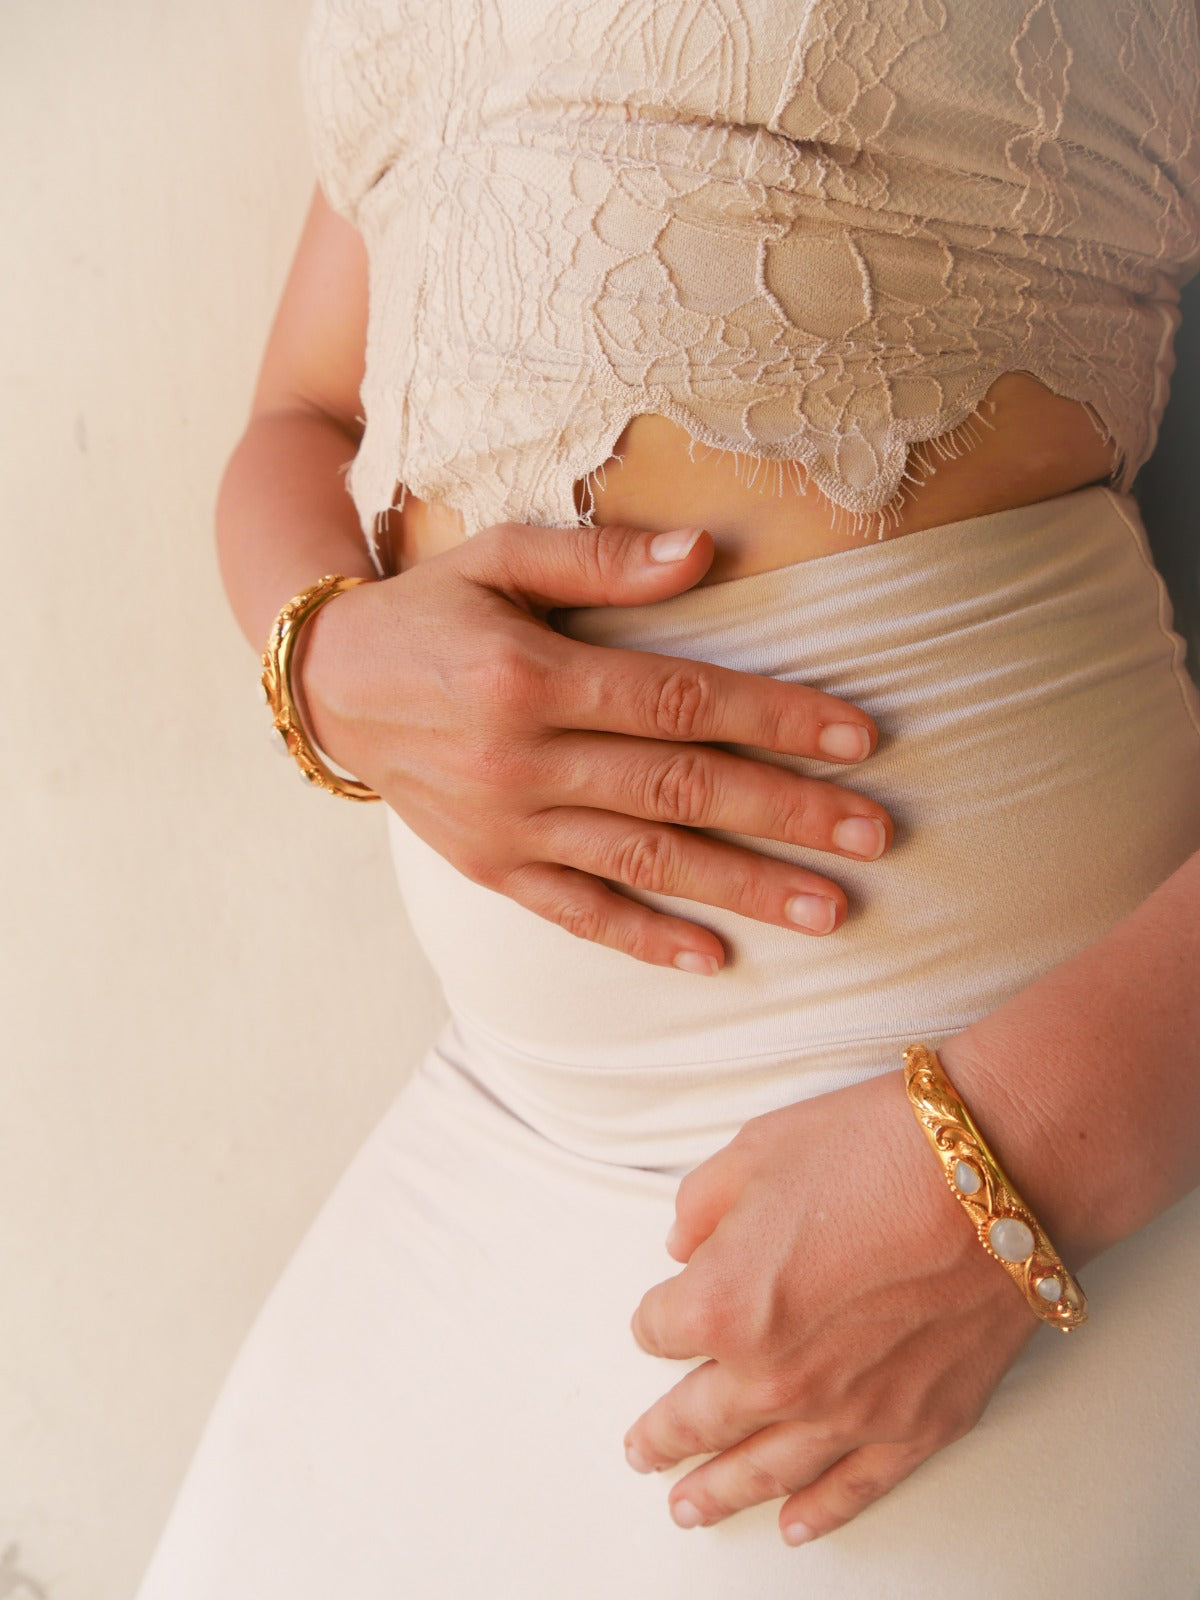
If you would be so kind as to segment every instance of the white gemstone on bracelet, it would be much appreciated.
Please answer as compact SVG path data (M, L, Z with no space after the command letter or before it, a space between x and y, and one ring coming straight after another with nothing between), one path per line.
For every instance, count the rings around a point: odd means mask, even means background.
M1041 1279L1037 1285L1037 1293L1048 1302L1057 1303L1062 1295L1062 1281L1056 1274Z
M965 1195L975 1194L981 1186L981 1177L974 1167L965 1161L959 1160L954 1168L953 1177L954 1184L958 1191Z
M1018 1218L1001 1217L992 1221L988 1230L988 1240L996 1255L1007 1262L1018 1263L1027 1260L1033 1252L1035 1241L1032 1231L1027 1224Z

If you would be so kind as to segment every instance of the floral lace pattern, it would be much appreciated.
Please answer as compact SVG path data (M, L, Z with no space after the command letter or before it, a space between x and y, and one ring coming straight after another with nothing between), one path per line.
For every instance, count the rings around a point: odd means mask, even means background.
M1114 487L1125 489L1152 451L1169 390L1180 288L1200 267L1200 41L1192 0L689 0L315 0L306 37L303 83L317 173L329 202L363 232L371 268L363 439L347 480L370 544L399 489L458 509L469 533L500 520L575 526L589 517L575 496L637 413L661 413L706 445L792 466L867 531L881 532L903 486L910 446L971 427L989 386L1015 369L1084 404L1115 453Z

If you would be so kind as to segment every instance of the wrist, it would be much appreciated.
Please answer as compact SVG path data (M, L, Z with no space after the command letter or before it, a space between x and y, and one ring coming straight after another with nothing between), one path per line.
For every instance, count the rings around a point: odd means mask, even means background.
M938 1055L1001 1166L1030 1206L1072 1272L1135 1230L1149 1217L1140 1217L1119 1162L1107 1158L1093 1127L1073 1102L1069 1075L1058 1071L1054 1052L1034 1039L1019 1037L985 1019L938 1045Z
M296 710L311 741L342 775L350 774L337 747L344 744L343 730L350 717L346 694L353 684L352 649L353 629L347 626L350 602L360 590L351 588L331 597L305 622L294 645L291 669L291 687Z
M1015 1292L1010 1276L982 1245L977 1228L952 1189L908 1094L903 1067L874 1081L889 1115L888 1141L900 1176L897 1191L906 1216L905 1229L910 1240L919 1242L921 1254L933 1273L951 1287L954 1302L960 1307L973 1306L978 1313L998 1318L1032 1334L1038 1324L1020 1292Z
M1198 849L1120 924L938 1048L952 1079L961 1078L964 1097L979 1107L980 1126L1010 1166L1014 1181L1045 1214L1047 1229L1079 1263L1133 1234L1200 1185L1200 989L1194 981L1200 956L1200 856Z
M279 610L263 651L261 688L276 731L306 780L322 790L356 801L379 801L381 794L347 768L337 772L301 709L303 692L294 677L300 645L306 641L306 631L313 620L332 599L367 582L359 576L330 573L320 578L298 593ZM304 703L307 716L312 719L314 702L311 691Z
M1043 1222L997 1156L936 1051L918 1040L904 1051L906 1093L948 1189L968 1218L980 1245L1011 1279L1037 1317L1067 1332L1087 1321L1086 1296Z

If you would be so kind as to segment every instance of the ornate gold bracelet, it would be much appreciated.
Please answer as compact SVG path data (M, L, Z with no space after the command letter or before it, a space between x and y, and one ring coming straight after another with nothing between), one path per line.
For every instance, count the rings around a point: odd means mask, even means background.
M318 787L352 800L373 801L381 798L376 792L352 777L343 778L334 773L322 758L303 726L294 699L291 680L292 659L300 631L306 621L328 600L347 589L370 580L329 573L290 600L278 613L262 657L262 691L276 730L308 781Z
M905 1080L909 1100L939 1160L948 1185L970 1217L982 1245L1018 1284L1032 1310L1043 1320L1069 1333L1087 1319L1085 1296L1026 1203L1015 1190L995 1160L962 1099L948 1079L935 1051L922 1044L913 1044L904 1051Z

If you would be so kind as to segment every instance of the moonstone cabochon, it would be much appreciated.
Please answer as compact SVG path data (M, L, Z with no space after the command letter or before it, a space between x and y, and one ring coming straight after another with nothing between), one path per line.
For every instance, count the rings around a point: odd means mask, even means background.
M1017 1263L1027 1260L1033 1251L1035 1243L1033 1232L1025 1222L1013 1217L1000 1217L991 1222L988 1231L988 1240L993 1250L1002 1260Z
M959 1160L954 1167L953 1176L954 1185L959 1192L965 1195L975 1194L981 1188L982 1180L976 1169L965 1161Z

